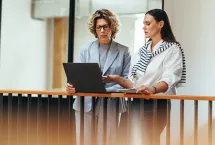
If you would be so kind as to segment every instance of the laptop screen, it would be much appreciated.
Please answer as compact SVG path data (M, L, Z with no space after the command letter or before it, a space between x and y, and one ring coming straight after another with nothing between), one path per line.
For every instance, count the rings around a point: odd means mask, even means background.
M102 79L102 75L98 64L96 63L63 63L63 65L67 78L67 82L68 82L73 85L76 90L77 94L78 92L99 93L106 93L105 84Z

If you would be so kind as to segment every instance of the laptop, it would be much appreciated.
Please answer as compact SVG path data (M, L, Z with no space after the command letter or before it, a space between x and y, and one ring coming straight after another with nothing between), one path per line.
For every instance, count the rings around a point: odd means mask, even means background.
M98 63L63 63L64 70L67 77L67 82L73 85L76 90L77 94L78 92L95 93L106 93L105 84L102 79L102 74L100 69Z

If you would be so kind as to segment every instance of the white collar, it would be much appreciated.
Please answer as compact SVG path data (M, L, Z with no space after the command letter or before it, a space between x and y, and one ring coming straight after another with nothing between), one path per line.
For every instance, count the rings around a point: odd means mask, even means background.
M162 39L154 46L153 51L154 52L158 49L161 43L163 43L163 39ZM147 51L150 52L151 52L151 50L152 40L148 46Z

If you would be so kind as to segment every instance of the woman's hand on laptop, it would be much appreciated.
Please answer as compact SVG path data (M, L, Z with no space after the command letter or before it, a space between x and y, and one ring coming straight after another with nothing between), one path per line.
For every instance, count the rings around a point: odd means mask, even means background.
M68 83L67 82L66 91L69 93L75 93L76 91L74 87L72 86L74 85L72 85Z

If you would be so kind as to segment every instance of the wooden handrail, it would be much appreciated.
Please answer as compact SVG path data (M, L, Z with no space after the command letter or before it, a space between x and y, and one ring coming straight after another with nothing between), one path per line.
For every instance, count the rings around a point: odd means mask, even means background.
M48 91L30 90L0 90L0 93L4 93L9 94L9 93L16 94L33 94L50 95L55 95L72 96L88 96L105 97L110 97L115 98L119 97L134 98L140 98L157 99L169 99L186 100L211 100L211 101L215 100L215 96L198 96L180 95L165 95L161 94L151 95L137 94L133 94L115 93L78 93L70 94L64 91Z

